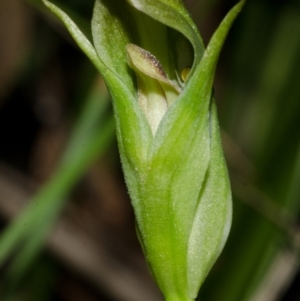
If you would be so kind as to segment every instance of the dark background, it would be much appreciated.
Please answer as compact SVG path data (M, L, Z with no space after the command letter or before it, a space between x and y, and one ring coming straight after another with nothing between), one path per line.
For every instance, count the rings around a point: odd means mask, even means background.
M65 300L80 301L105 300L152 301L162 299L147 269L135 232L134 217L123 179L115 137L112 130L105 140L97 144L100 150L70 174L65 171L78 163L75 153L79 153L97 137L96 133L102 126L104 134L113 117L108 94L102 81L92 65L77 47L61 24L43 6L39 0L2 0L0 4L0 223L2 234L0 238L0 300ZM232 229L227 245L200 291L199 300L224 301L245 301L300 300L299 282L299 262L300 156L300 2L296 1L249 0L233 26L221 55L215 82L215 92L218 105L223 144L232 183L234 213ZM214 0L187 0L186 4L206 43L222 19L235 2ZM79 0L60 1L89 21L92 14L93 1ZM56 207L50 198L62 200ZM96 116L91 113L99 110L103 113ZM66 167L61 169L62 161Z

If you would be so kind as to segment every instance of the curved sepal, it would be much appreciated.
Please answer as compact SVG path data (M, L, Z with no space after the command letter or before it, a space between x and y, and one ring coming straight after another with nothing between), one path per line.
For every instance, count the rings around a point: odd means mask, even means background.
M88 34L84 32L76 22L66 13L64 9L57 5L47 0L42 0L46 7L56 15L63 23L77 44L86 55L97 68L100 72L104 71L104 66L103 62L99 59L90 39L88 38Z
M201 38L195 25L190 16L188 12L184 6L181 0L156 0L155 2L150 0L127 0L130 4L147 15L160 22L174 29L179 32L190 41L193 46L195 59L194 64L197 65L201 58L204 51L204 46Z

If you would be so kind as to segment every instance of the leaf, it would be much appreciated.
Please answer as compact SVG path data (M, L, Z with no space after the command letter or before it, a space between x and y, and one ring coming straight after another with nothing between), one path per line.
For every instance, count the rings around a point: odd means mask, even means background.
M105 70L105 66L104 66L102 61L98 58L97 54L91 42L83 32L73 20L58 6L47 0L42 0L46 7L48 7L64 24L69 31L71 35L74 39L83 52L84 52L91 61L97 68L101 73Z
M212 99L212 86L216 65L223 43L231 25L245 1L242 1L232 9L223 21L203 54L203 43L189 15L180 0L127 0L133 7L120 0L96 0L92 24L92 33L102 72L112 96L116 118L119 147L126 180L135 212L141 240L148 261L159 286L167 299L190 300L195 298L199 288L223 246L227 236L230 222L230 192L227 173L222 153L218 134L216 113ZM173 102L161 121L153 138L149 124L137 101L135 78L127 65L126 48L129 43L144 44L155 51L158 59L163 61L163 67L168 66L169 73L173 75L171 69L179 65L176 56L180 56L187 45L185 38L190 41L194 49L194 67L180 96ZM162 30L157 38L150 34L153 28ZM153 46L156 41L163 41L163 37L167 37L166 42ZM173 49L166 51L171 41L175 43ZM178 30L181 34L177 34L173 31Z
M211 123L211 134L210 161L207 172L196 213L194 217L188 245L188 273L189 293L192 298L196 298L201 285L205 279L212 266L220 254L223 248L228 236L231 224L232 214L231 191L226 164L223 156L222 147L220 139L216 108L214 102L212 105L210 121Z
M139 10L150 16L154 19L180 32L183 36L187 38L193 46L194 50L194 66L198 65L204 51L204 46L201 38L196 27L191 18L188 12L183 5L182 1L178 0L159 0L155 1L149 0L128 0L129 3Z
M200 63L181 94L165 115L156 133L149 154L149 163L141 173L139 189L131 192L133 204L136 209L137 220L147 257L157 281L166 298L174 294L183 299L195 298L200 286L219 254L227 237L230 220L230 190L228 184L228 177L217 133L216 112L210 109L213 79L216 65L220 51L230 27L244 3L240 2L237 6L232 9L221 24L208 46ZM206 212L214 223L203 224L204 216L207 222ZM203 234L200 238L197 234L198 230ZM188 243L193 243L188 250ZM210 125L209 116L213 120ZM206 246L201 245L204 240ZM208 252L208 248L214 248ZM200 269L198 262L202 264Z
M18 218L14 220L2 234L0 241L0 265L2 265L9 255L18 247L22 246L22 252L18 252L10 268L11 273L15 273L14 277L10 278L11 285L14 285L14 281L18 281L40 250L44 242L47 237L47 233L61 211L67 199L66 196L74 185L90 165L106 150L114 135L114 126L112 118L105 118L104 112L107 107L107 95L99 93L97 89L90 97L86 103L80 119L75 128L63 160L50 180L41 188ZM78 139L81 139L80 144L81 147L77 147L79 143ZM82 136L84 130L87 134ZM97 92L97 98L94 96Z
M120 77L116 75L120 62L117 55L115 64L112 60L112 65L107 65L102 59L103 53L98 45L96 48L99 52L99 57L91 42L74 21L58 6L47 0L43 0L44 4L62 21L78 45L89 58L102 75L107 85L111 95L114 100L113 104L116 119L116 130L118 138L120 152L123 164L126 168L134 173L139 169L139 165L146 159L149 145L152 140L152 135L150 127L142 111L138 105L133 88L133 84L129 76L124 80L125 77ZM108 24L113 28L115 24L114 19L107 15L107 18L100 18L103 22L100 27L93 26L92 31L93 36L98 36L97 28L108 28ZM94 12L94 19L98 18L96 15L101 12L100 2L96 2ZM129 182L135 182L134 178L127 177ZM124 31L123 41L127 39ZM126 51L124 47L124 56L126 56ZM110 54L114 57L114 52ZM120 71L122 70L122 66L120 66ZM129 73L131 71L128 66Z
M117 0L96 0L95 3L92 21L92 33L96 50L102 61L114 72L114 76L118 77L130 91L135 98L137 95L134 82L134 74L127 64L126 51L126 46L130 43L137 43L138 38L133 19L131 8L128 4L123 1Z

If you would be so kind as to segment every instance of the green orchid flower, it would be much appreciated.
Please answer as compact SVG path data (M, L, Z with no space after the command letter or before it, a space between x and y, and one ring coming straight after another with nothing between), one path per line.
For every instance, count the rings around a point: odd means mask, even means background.
M79 46L101 73L112 96L120 154L126 181L136 217L138 235L153 276L167 301L190 301L196 298L201 285L223 248L230 229L232 210L230 185L221 146L216 109L212 93L213 81L217 60L226 36L234 20L246 1L239 2L227 15L211 39L206 49L196 28L181 0L96 0L92 20L91 33L87 33L58 6L46 0L42 1L61 19Z

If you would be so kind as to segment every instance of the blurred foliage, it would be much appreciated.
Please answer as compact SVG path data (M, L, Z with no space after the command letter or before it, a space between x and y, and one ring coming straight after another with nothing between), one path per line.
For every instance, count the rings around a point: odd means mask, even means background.
M99 167L98 162L104 160L115 173L116 181L120 179L115 143L111 143L114 138L112 114L108 100L108 94L95 71L87 60L77 49L62 26L44 9L39 0L11 0L0 3L1 68L0 73L0 175L7 175L7 167L22 174L27 180L33 181L37 192L32 194L31 201L16 219L6 223L8 217L2 211L2 202L12 198L0 191L0 213L2 229L0 240L0 253L1 271L0 282L1 300L96 300L89 296L103 300L127 300L117 297L103 287L75 298L76 292L66 297L66 284L62 288L58 283L64 273L66 283L70 273L63 262L42 249L58 217L81 197L88 192L80 186L89 169ZM201 300L243 301L300 300L300 293L297 285L300 244L298 227L300 186L300 84L300 2L296 1L249 0L234 26L225 45L219 65L215 88L221 126L223 131L223 143L231 177L234 200L233 227L225 250L206 280L199 296ZM234 2L186 0L187 4L204 37L208 37ZM83 19L83 24L90 19L94 1L61 1ZM134 233L130 222L120 219L116 237L128 244L132 244L131 236L124 236L124 230ZM124 252L116 247L112 256L119 256ZM109 193L102 202L108 206ZM115 219L115 215L108 215L107 219ZM124 261L124 265L131 265L132 261ZM112 156L108 161L105 153ZM129 216L123 211L119 214ZM106 183L105 177L100 180Z

